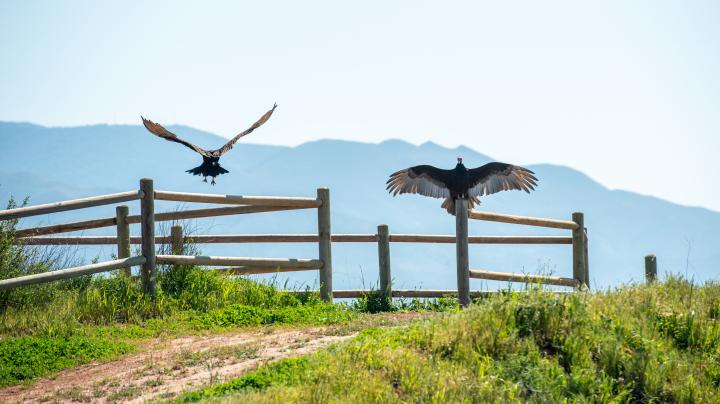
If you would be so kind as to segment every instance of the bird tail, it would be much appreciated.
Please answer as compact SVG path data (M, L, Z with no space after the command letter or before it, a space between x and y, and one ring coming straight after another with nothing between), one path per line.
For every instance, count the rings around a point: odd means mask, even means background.
M455 204L454 199L450 197L451 198L446 198L443 202L441 206L442 208L446 209L449 214L454 215L455 213Z
M218 164L214 166L205 160L200 166L185 171L188 173L195 175L199 175L205 177L215 177L219 175L229 173L229 171L225 169Z
M455 215L455 198L449 197L444 200L441 206L442 208L446 209L449 214ZM472 210L475 205L480 205L480 201L478 197L474 197L467 199L468 210Z

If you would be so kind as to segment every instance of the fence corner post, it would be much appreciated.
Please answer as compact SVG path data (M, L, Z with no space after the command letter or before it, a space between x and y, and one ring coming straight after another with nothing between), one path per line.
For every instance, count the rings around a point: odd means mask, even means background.
M587 278L588 272L586 264L586 239L584 221L584 214L581 212L574 212L572 215L572 221L576 223L577 227L572 230L572 244L573 266L573 276L579 283L579 287L586 288L589 286L589 281Z
M331 219L330 204L330 193L328 188L319 188L317 191L317 197L321 204L318 208L318 224L319 246L319 258L323 264L319 272L320 288L320 294L322 299L327 302L332 302L333 298L332 273Z
M155 238L154 205L154 187L152 179L145 178L140 180L140 190L142 191L141 208L141 235L142 239L141 246L142 254L146 260L142 267L142 272L141 276L142 280L143 291L153 297L156 297L156 280L157 276L156 261Z
M182 226L176 225L171 227L171 253L174 255L182 255L183 253L184 238Z
M387 298L391 298L392 296L390 253L390 249L389 230L388 225L382 224L377 226L378 244L379 270L379 287L382 294Z
M462 198L455 199L456 227L456 248L458 296L461 307L466 307L470 304L469 291L469 283L468 228L468 209L467 200Z
M657 278L657 263L656 256L651 254L645 256L645 273L646 283L650 284L655 282Z
M127 219L129 212L128 206L124 205L116 206L116 216L115 220L116 224L117 242L117 255L118 259L129 258L131 253L130 238L130 231ZM131 266L123 269L124 274L127 276L131 276Z

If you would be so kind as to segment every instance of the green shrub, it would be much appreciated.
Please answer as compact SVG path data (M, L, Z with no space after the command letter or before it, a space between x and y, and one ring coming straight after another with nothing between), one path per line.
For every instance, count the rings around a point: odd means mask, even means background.
M388 296L380 290L371 290L369 293L365 294L353 302L353 308L360 312L371 313L388 312L397 311L398 307L393 304L392 298Z
M36 259L37 251L34 247L25 247L15 244L15 231L18 221L17 219L0 221L0 279L7 279L42 272L49 270L51 263ZM55 294L58 286L40 285L36 285L23 288L0 291L0 314L4 313L11 307L27 307L50 300ZM14 200L10 199L7 205L7 209L12 209L18 207ZM25 205L24 201L21 206Z
M373 289L351 303L351 306L355 311L374 314L384 312L411 311L451 311L459 309L458 300L454 297L445 297L429 299L421 298L391 298L386 296L379 290Z
M137 280L126 276L118 271L110 276L94 278L90 285L78 291L76 304L77 310L77 317L80 322L85 324L108 325L116 322L123 323L139 323L151 318L169 315L175 304L164 296L161 288L155 299L143 293L141 285Z

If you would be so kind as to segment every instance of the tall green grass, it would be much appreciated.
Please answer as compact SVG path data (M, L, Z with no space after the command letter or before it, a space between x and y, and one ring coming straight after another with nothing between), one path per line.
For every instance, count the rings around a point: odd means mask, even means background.
M347 307L323 303L316 297L301 296L279 291L271 286L244 279L232 279L198 268L186 268L188 288L171 292L161 288L157 299L150 299L143 295L139 283L119 273L105 278L94 278L81 288L54 291L52 299L41 302L27 302L19 307L9 306L0 316L0 386L28 380L68 367L94 360L109 359L133 350L133 339L211 331L223 331L231 328L275 324L305 324L322 325L346 322L354 318L355 313Z
M437 312L454 311L459 309L459 303L457 297L445 297L428 299L426 298L391 298L378 289L371 288L369 292L351 302L351 307L356 311L364 313L401 312L414 311L432 311Z
M214 400L248 402L332 402L336 400L366 402L666 402L699 403L720 402L720 285L713 283L698 285L679 278L671 278L662 284L625 286L612 291L558 295L539 290L495 296L478 301L465 311L438 315L399 329L368 329L355 339L309 356L270 364L240 378L184 395L179 401Z
M12 384L37 377L63 368L92 360L107 359L133 350L133 339L215 330L220 331L234 327L280 324L334 324L351 320L356 312L346 305L335 305L322 302L317 293L280 291L274 284L258 282L246 278L225 276L217 272L191 266L164 266L159 269L157 298L152 299L143 294L139 280L126 276L120 271L94 276L85 276L71 280L28 286L0 292L0 385ZM0 221L0 279L48 271L68 266L68 252L16 245L14 238L16 221ZM186 252L193 253L193 245L185 245ZM12 200L9 207L16 207Z

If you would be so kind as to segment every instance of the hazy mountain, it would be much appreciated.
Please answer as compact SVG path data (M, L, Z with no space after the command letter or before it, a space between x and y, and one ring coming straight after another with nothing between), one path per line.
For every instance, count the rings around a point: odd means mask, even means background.
M293 148L239 143L221 162L232 173L219 177L215 188L183 172L202 163L200 156L187 149L152 136L140 126L101 125L69 128L49 128L23 123L0 123L0 198L31 196L31 204L134 189L142 177L154 178L156 189L252 195L314 196L316 187L326 186L331 189L333 231L339 233L374 233L377 224L387 223L393 233L454 233L454 219L439 208L441 201L417 196L389 197L384 185L388 175L400 168L425 163L446 167L454 166L456 156L461 155L469 167L483 164L491 158L464 147L450 149L431 143L415 146L396 139L377 144L332 140L314 141ZM657 253L661 272L677 272L703 280L715 277L720 254L720 214L706 209L680 206L656 198L604 188L585 175L568 167L543 164L531 166L540 180L536 193L505 192L485 198L481 210L568 219L573 211L584 211L590 239L590 274L594 285L605 286L621 281L642 280L644 254ZM450 288L454 286L454 245L393 244L391 254L395 284L401 287ZM496 270L533 273L541 270L570 275L570 246L472 246L470 267ZM197 220L198 233L315 233L317 217L310 210ZM375 244L334 244L335 280L338 289L373 284L378 276ZM205 253L242 256L316 257L316 245L260 244L256 245L219 245L202 247ZM531 234L562 235L569 232L473 221L470 226L471 235ZM27 219L22 226L113 215L112 206ZM204 147L219 147L226 139L186 127L173 127L175 132ZM289 275L291 282L311 282L316 277L311 273ZM112 247L90 250L87 255L111 253ZM472 288L496 287L479 281L472 281ZM175 204L162 204L157 210L174 209ZM262 132L254 133L252 141L262 141ZM112 234L112 229L104 229L97 234ZM137 211L137 204L130 204L132 210Z

